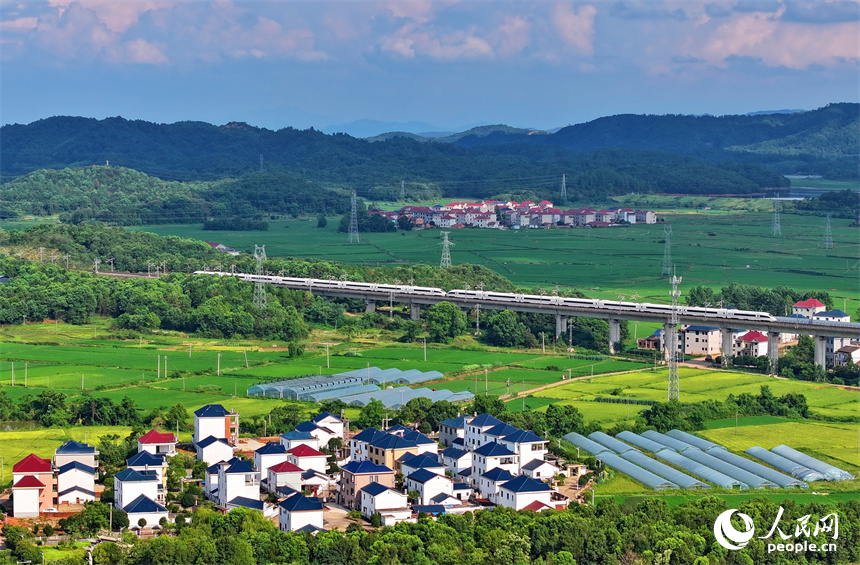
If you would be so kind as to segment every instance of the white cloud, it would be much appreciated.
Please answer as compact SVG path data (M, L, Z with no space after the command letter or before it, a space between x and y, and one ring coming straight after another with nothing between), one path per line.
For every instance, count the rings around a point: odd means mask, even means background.
M594 23L597 10L593 5L583 5L576 9L566 3L560 3L555 5L553 16L555 25L560 35L565 42L583 54L589 55L593 53L594 29Z

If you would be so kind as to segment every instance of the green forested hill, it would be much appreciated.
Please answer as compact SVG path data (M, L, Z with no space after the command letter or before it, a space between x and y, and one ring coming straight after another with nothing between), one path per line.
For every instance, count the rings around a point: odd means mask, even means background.
M834 178L858 178L858 149L860 145L860 103L836 103L812 111L778 114L721 116L653 115L616 115L566 127L549 136L527 136L520 134L495 133L485 136L471 136L460 139L457 143L464 146L505 145L516 142L561 146L576 151L588 151L599 148L646 149L686 155L710 161L735 161L764 164L783 174L797 173L820 174Z
M304 208L338 214L345 210L351 189L367 199L396 199L401 181L408 182L411 199L462 196L478 198L509 194L557 199L561 175L565 173L572 201L583 201L635 191L702 194L723 193L747 194L789 184L782 173L815 173L849 179L857 176L858 104L834 104L811 112L754 116L613 116L565 128L553 134L530 135L501 125L479 128L451 143L427 143L400 137L371 142L346 135L288 128L274 131L238 123L216 126L200 122L157 124L136 120L53 117L25 125L16 124L0 127L0 173L6 182L0 190L0 208L26 213L72 213L81 209L90 218L109 206L113 214L147 221L151 216L200 218L209 215L268 212L293 213Z

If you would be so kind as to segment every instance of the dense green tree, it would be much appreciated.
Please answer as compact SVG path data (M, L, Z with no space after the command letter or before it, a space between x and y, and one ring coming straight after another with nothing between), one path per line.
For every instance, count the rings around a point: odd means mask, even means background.
M449 341L453 338L464 333L467 327L467 319L465 314L455 305L448 302L440 302L427 310L425 315L428 332L431 340L439 342L445 342Z

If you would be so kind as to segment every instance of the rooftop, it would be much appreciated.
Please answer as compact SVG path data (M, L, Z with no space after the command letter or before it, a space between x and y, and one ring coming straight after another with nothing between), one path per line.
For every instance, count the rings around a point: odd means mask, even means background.
M378 465L370 461L351 461L340 468L343 470L353 474L388 473L393 473L393 470L384 465Z
M56 454L95 454L95 448L83 443L78 442L73 440L69 440L56 449Z
M323 504L316 498L307 497L299 492L289 497L280 503L280 507L289 512L314 511L323 511Z
M305 444L301 444L292 448L287 452L297 457L326 456L323 453Z
M269 467L267 469L276 473L293 472L304 472L304 469L288 461L285 461Z
M176 441L173 433L162 433L158 432L153 429L148 432L139 438L138 442L142 444L154 444L173 443Z
M146 513L167 512L166 508L142 494L122 509L128 514L137 513Z
M536 492L542 492L551 490L547 484L524 475L521 475L501 485L501 488L517 493Z
M474 426L481 427L493 426L504 423L498 419L486 413L482 413L470 421L469 424Z
M79 470L85 472L85 473L94 475L96 470L92 467L86 465L78 461L72 461L58 468L58 473L62 474L72 470Z
M133 482L156 481L158 480L154 473L145 473L129 468L127 468L115 474L115 480L119 480L123 482Z
M267 442L267 443L255 451L255 453L263 455L270 454L282 454L286 453L286 447L278 442Z
M34 454L30 454L13 466L13 473L33 473L52 472L52 464L50 460L40 458Z
M437 477L443 476L426 469L420 469L408 475L407 479L420 483L424 483Z
M127 466L132 467L143 466L150 465L148 466L160 467L165 464L165 457L163 454L157 455L152 454L146 451L142 451L130 457L127 461Z
M226 416L230 414L222 405L218 404L209 404L195 411L194 415L199 418L220 417Z
M514 456L516 454L504 446L496 442L490 442L473 451L475 452L473 453L486 457Z

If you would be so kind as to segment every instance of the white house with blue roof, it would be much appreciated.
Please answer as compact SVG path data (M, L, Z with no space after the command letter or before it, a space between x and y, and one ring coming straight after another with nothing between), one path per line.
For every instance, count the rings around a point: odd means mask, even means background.
M454 441L459 438L464 438L466 425L472 418L468 416L457 416L459 417L443 420L439 425L439 442L446 446L452 446Z
M420 469L426 469L437 474L445 475L445 470L444 465L439 461L438 456L424 453L417 455L406 453L399 460L401 473L405 476L410 474Z
M527 431L516 429L514 431L499 439L498 443L517 454L518 464L522 465L535 459L544 460L546 456L548 440L539 436L532 431Z
M72 461L59 468L57 475L57 504L82 504L86 502L95 500L95 469L77 461Z
M127 467L139 471L154 471L159 482L166 486L166 470L168 466L165 455L161 454L155 455L147 451L141 451L127 459Z
M496 495L496 504L517 510L521 510L530 505L536 502L543 504L547 506L551 506L552 490L548 484L531 478L524 475L520 475L511 480L500 485L499 491Z
M521 473L534 479L543 481L551 479L561 472L561 469L555 465L543 459L535 459L521 466Z
M241 497L256 500L260 499L260 473L255 471L252 464L247 460L234 459L232 463L223 464L219 466L217 501L218 506L225 508L234 498Z
M503 423L498 419L488 414L484 413L473 417L466 425L463 436L465 448L472 451L479 447L483 444L483 432L495 426Z
M369 519L375 514L380 514L383 525L389 526L401 521L411 518L412 512L408 505L407 495L401 492L377 483L371 483L359 490L359 509L365 518Z
M498 467L496 467L476 477L474 490L483 498L495 503L495 497L499 490L500 485L513 479L516 476L508 470Z
M279 442L268 442L254 452L254 464L255 468L260 474L261 478L267 477L268 468L273 465L288 461L288 456L287 449Z
M280 443L284 446L287 451L299 445L306 445L318 451L320 446L319 440L309 433L294 430L289 432L285 433L280 436Z
M344 438L345 421L342 418L328 412L323 412L311 418L313 422L330 430L336 434L336 437Z
M158 527L162 518L169 519L168 511L165 507L144 495L140 495L124 507L123 509L127 514L130 529L141 529L139 523L142 518L145 522L143 528L151 528Z
M230 460L233 456L233 448L227 440L223 438L217 438L213 436L209 436L195 444L197 459L203 461L208 465L212 465L220 462Z
M336 437L341 437L333 430L324 425L318 424L312 421L306 421L299 424L295 427L295 431L306 432L317 439L322 447L327 446L330 440Z
M405 483L407 492L417 491L419 495L418 504L433 504L432 499L441 493L451 497L453 490L453 481L447 477L433 472L432 470L424 468L415 471L405 477Z
M439 454L445 470L449 471L456 476L459 472L470 468L472 463L472 452L452 446L444 450Z
M720 328L716 327L700 325L688 325L682 330L683 336L683 353L689 355L720 355L722 344L722 333Z
M371 427L363 430L350 438L349 446L350 446L350 460L359 462L369 460L368 451L369 443L375 439L385 435L385 433L375 428Z
M488 471L495 468L501 468L513 474L519 473L519 459L516 453L515 453L508 448L496 442L491 442L484 445L473 451L471 474L472 483L474 487L478 478Z
M296 493L280 503L279 512L279 529L284 532L299 531L324 531L324 508L322 503L316 498L307 497L300 493Z
M125 507L142 495L154 502L159 501L159 496L163 496L163 490L160 492L159 486L161 485L156 476L154 471L144 472L137 471L133 469L127 468L117 473L114 477L114 489L115 507L124 511Z
M231 446L237 444L239 431L239 414L225 409L221 404L209 404L195 411L194 428L192 441L195 445L210 436L220 439L225 439Z
M491 427L480 434L480 439L476 448L488 443L495 442L500 442L501 438L520 430L511 424L501 423Z
M73 440L69 440L56 449L54 457L54 466L58 468L75 461L92 468L98 468L99 464L97 459L98 451L94 448L85 443L81 443Z

